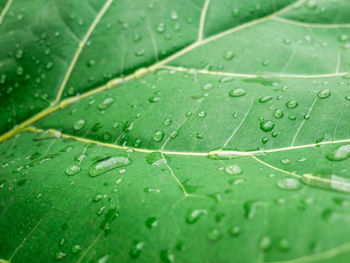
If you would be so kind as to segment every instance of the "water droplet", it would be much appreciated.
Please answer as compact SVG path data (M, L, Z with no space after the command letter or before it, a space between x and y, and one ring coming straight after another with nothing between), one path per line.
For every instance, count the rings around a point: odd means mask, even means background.
M158 225L158 221L157 221L156 217L152 217L148 218L145 222L146 227L150 229L156 227Z
M281 238L278 242L278 249L282 251L288 251L290 249L290 245L288 240L285 238Z
M134 241L131 248L129 253L130 257L134 259L138 257L141 253L144 247L145 243L140 241Z
M77 253L81 252L82 249L80 245L73 245L71 250L73 254L77 254Z
M286 178L278 180L277 185L280 189L287 190L297 190L301 188L299 181L293 178Z
M248 219L252 219L256 214L259 209L265 206L265 203L261 201L254 200L250 200L250 201L245 202L243 206L244 206L245 216Z
M335 149L330 153L326 154L326 158L331 161L342 161L348 159L350 156L350 144L346 145L343 145Z
M324 99L329 97L330 95L331 97L331 92L327 89L325 89L323 90L319 92L318 92L317 96L321 99Z
M71 166L67 168L66 167L65 173L70 176L72 176L80 172L80 170L81 170L79 166L75 165L73 165Z
M245 96L247 93L244 89L240 88L239 88L232 90L229 94L229 96L234 97L238 97Z
M203 209L191 209L187 211L186 218L186 222L190 224L192 224L198 221L200 217L206 214L207 214L207 210Z
M98 107L100 110L104 110L111 106L114 103L114 99L110 97L106 98L105 98L103 102L101 104L100 103Z
M264 96L260 98L259 99L260 104L261 103L265 103L272 100L272 96Z
M339 42L346 42L350 40L349 36L345 34L343 34L339 36L338 39Z
M172 120L170 118L166 118L163 123L164 125L168 126L172 124Z
M125 156L111 156L113 157L108 157L100 160L92 164L89 171L89 175L93 177L101 175L113 169L123 167L131 164L131 160Z
M272 129L276 126L275 125L272 121L268 120L264 120L266 121L261 121L260 124L261 131L262 129L264 132L268 132L272 130L274 130Z
M202 111L198 113L198 116L201 118L203 118L207 116L207 112L203 111Z
M178 135L178 132L177 131L173 131L170 135L171 139L175 139Z
M295 100L291 100L287 102L286 105L288 108L292 109L297 107L298 106L298 102Z
M159 130L157 131L153 134L153 139L155 142L159 142L163 140L164 136L164 132Z
M238 226L233 226L233 227L228 230L230 231L228 231L230 236L232 237L236 237L240 235L241 231L241 228Z
M223 56L225 60L229 60L228 61L233 59L235 55L232 51L228 51L223 55L225 56Z
M303 174L301 180L301 181L307 185L323 189L350 193L350 180L347 178L342 177L334 174L324 173L318 173L314 174Z
M283 116L283 111L280 109L275 109L273 113L273 116L276 118L282 118Z
M163 262L167 263L171 263L175 262L175 256L170 250L166 249L160 252L160 258Z
M237 165L229 165L225 167L225 171L227 174L234 175L238 175L242 174L242 169Z
M74 130L78 131L79 130L80 130L85 126L86 122L85 120L81 119L76 121L75 121L73 125Z
M161 99L162 98L155 96L152 97L147 100L151 103L155 103L161 100Z
M262 237L259 242L259 248L264 251L266 251L270 249L272 244L272 241L270 237L266 235Z
M220 240L220 239L222 236L221 232L218 229L214 228L208 232L207 236L210 241L215 242L219 240Z

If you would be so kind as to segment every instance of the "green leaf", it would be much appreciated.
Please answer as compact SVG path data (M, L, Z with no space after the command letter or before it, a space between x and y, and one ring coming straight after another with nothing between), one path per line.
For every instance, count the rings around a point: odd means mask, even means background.
M0 1L0 152L0 262L285 262L348 262L350 257L350 239L348 233L350 222L350 137L350 74L350 2L346 0L278 0L261 0L251 1L227 0L83 1L53 0L17 1Z

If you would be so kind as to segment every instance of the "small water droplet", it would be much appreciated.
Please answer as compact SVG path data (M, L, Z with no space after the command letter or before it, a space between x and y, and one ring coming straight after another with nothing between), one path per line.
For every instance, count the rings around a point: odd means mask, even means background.
M157 226L158 225L158 221L157 221L156 217L149 217L145 222L146 227L150 229L151 229Z
M144 247L145 243L141 241L134 241L131 248L129 252L130 257L134 259L136 259L141 253Z
M164 136L164 132L159 130L155 132L154 132L153 136L153 140L156 142L159 142L163 140Z
M229 60L228 61L233 59L235 55L232 51L228 51L223 55L225 56L223 56L225 60Z
M105 98L103 102L100 104L99 104L98 108L101 110L105 110L109 107L114 103L114 99L110 97L106 98Z
M65 173L70 176L72 176L80 172L80 170L81 170L79 166L75 165L73 165L71 166L67 168L66 167Z
M238 89L235 89L231 91L230 90L229 96L234 97L241 97L246 95L247 93L244 89L240 88L236 88Z
M200 217L206 214L207 214L207 210L203 209L191 209L187 211L186 218L186 222L190 224L192 224L198 221Z
M283 111L280 109L275 109L273 113L273 116L276 118L282 118L283 116Z
M207 237L210 241L215 242L221 239L222 235L220 231L218 229L214 228L212 229L208 232Z
M86 122L85 120L81 119L76 121L75 121L73 125L73 129L77 131L80 130L85 126Z

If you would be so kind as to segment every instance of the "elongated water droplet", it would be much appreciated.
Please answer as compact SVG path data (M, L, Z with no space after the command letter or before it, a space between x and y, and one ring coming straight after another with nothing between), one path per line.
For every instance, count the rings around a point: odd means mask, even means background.
M101 104L100 103L98 107L100 110L104 110L111 106L114 103L114 99L110 97L106 98L105 98L103 102Z
M201 216L207 214L207 210L203 209L190 209L192 210L188 210L186 216L186 222L190 224L192 224L198 221Z
M287 102L286 105L288 108L292 109L297 107L298 106L298 102L295 100L291 100Z
M286 178L278 180L277 185L280 189L287 190L297 190L301 188L299 181L293 178Z
M319 173L317 174L303 174L301 181L307 185L323 189L337 191L350 193L350 179L335 175L336 174L323 174Z
M234 97L241 97L246 95L247 93L244 89L240 88L239 88L232 90L229 94L229 96Z
M228 174L233 175L237 175L242 174L242 169L237 165L229 165L225 167L225 172Z
M80 130L85 126L86 122L85 120L81 119L76 121L75 121L73 125L74 130L78 131L79 130Z
M337 148L330 153L327 154L326 157L328 160L335 161L342 161L348 159L350 156L350 144L346 145L344 145Z
M260 104L261 103L265 103L272 100L272 96L265 96L260 98L259 99Z
M80 170L81 170L79 166L75 165L73 165L71 166L67 168L66 167L65 173L70 176L72 176L80 172Z
M329 97L331 96L331 92L327 89L325 89L321 91L317 94L320 99L324 99Z
M131 164L131 160L125 156L111 156L113 157L108 157L98 161L92 164L89 171L90 176L94 177L97 176L101 175L113 169L117 168L124 167Z

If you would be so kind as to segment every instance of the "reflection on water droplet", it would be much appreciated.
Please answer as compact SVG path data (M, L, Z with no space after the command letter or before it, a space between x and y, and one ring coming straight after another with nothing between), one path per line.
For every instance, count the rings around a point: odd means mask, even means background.
M175 256L170 250L166 249L160 252L160 258L162 261L163 262L167 263L171 263L175 262Z
M95 177L103 174L113 169L123 167L131 164L131 160L125 156L111 156L113 157L108 157L98 161L92 164L89 171L89 175L93 177Z
M230 90L229 96L234 97L241 97L246 95L247 93L244 89L240 88L236 88L238 89L235 89L231 91Z
M286 178L278 180L277 185L280 189L287 190L297 190L301 188L299 181L293 178Z
M298 102L295 100L291 100L287 102L286 105L288 108L292 109L297 107L298 106Z
M234 175L238 175L242 174L242 169L237 165L229 165L225 167L225 171L227 174Z
M81 119L76 121L75 121L73 125L74 130L78 131L79 130L80 130L85 126L86 122L85 120Z
M66 167L65 173L70 176L72 176L80 172L80 170L81 170L79 166L75 165L73 165L71 166L67 168Z
M129 252L130 257L134 259L138 257L141 253L144 247L145 243L140 241L134 241L131 248Z
M259 99L260 104L261 103L265 103L271 101L272 100L272 96L264 96L260 98Z
M207 210L203 209L191 209L187 211L186 217L186 221L187 223L192 224L198 221L201 216L207 214Z
M264 132L268 132L272 130L274 130L272 129L276 126L275 125L272 121L268 120L264 120L266 121L261 121L260 124L261 131L262 129Z
M223 56L225 60L229 60L228 61L233 59L234 57L234 53L232 51L228 51L223 55L225 56Z
M272 244L272 241L270 237L266 235L262 237L259 242L259 248L264 251L266 251L270 249Z
M157 221L156 217L149 217L145 222L146 227L150 229L151 229L157 226L158 225L158 221Z
M322 173L319 173L315 174L303 174L301 178L301 181L307 185L311 186L328 190L332 190L337 191L350 193L350 179L335 175L336 174Z
M230 228L228 232L231 237L238 237L240 235L241 231L241 230L240 226L232 226L234 227Z
M327 89L325 89L323 90L319 92L318 92L317 96L321 99L323 99L327 98L331 96L331 92Z
M273 113L273 116L276 118L282 118L283 116L283 111L280 109L275 109Z
M114 103L114 99L110 97L106 98L105 98L103 102L101 104L100 103L98 107L100 110L104 110L111 106Z
M349 158L350 156L350 144L346 145L343 145L335 149L330 153L327 154L326 157L328 160L333 161L343 161Z
M220 240L220 239L222 236L221 232L218 229L214 228L208 232L207 237L210 241L215 242L219 240Z
M159 142L163 140L164 136L164 132L159 130L157 131L153 134L153 139L155 142Z

